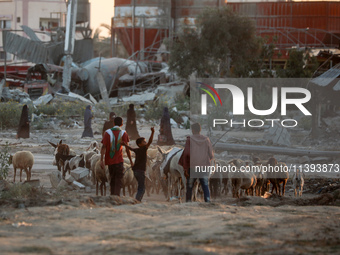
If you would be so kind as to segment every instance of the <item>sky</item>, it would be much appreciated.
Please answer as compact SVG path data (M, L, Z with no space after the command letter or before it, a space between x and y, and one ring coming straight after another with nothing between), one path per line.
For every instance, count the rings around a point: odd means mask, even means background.
M111 23L111 18L113 17L114 11L114 0L90 0L91 8L91 28L93 29L93 33L97 27L98 29L102 23L110 25ZM106 36L108 35L105 30L107 30L105 28L101 28L102 31L100 35L102 36Z

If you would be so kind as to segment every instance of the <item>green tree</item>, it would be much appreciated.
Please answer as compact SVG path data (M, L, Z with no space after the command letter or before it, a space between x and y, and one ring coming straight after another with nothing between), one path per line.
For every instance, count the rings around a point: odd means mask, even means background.
M99 27L95 30L93 38L94 42L94 53L95 57L101 56L103 57L110 58L111 56L112 45L111 44L111 26L103 23L99 26L108 32L109 36L107 37L99 36L102 31ZM117 52L116 51L116 56L122 58L128 58L129 56L128 52L126 50L122 44L123 43L118 43Z
M10 160L10 149L7 141L6 144L3 146L1 146L0 157L0 180L3 180L7 178L9 170Z
M239 76L245 77L260 78L269 78L274 77L274 71L273 73L274 67L270 63L274 56L275 52L275 44L277 40L277 38L273 38L272 42L268 42L270 38L266 37L260 39L260 53L257 59L254 59L245 63L245 67L244 69L249 73L239 73Z
M99 28L97 28L94 33L93 37L94 45L94 56L96 57L100 56L108 58L112 57L111 56L111 38L109 37L104 37L100 36L100 34L102 30ZM106 26L109 26L105 24L101 24L102 27L104 27L110 31L109 34L111 34L111 31L109 27Z
M183 29L183 32L179 33L177 38L170 47L171 52L169 62L170 70L177 72L179 76L186 78L192 73L196 71L199 76L227 77L231 76L230 71L232 67L234 76L240 76L245 73L249 72L249 65L244 65L250 60L256 58L260 53L261 48L260 40L255 35L255 27L252 21L248 18L239 15L227 8L209 9L203 12L197 19L197 29Z
M278 76L284 78L310 78L318 67L318 63L316 57L310 55L308 51L305 52L294 49L289 51L289 58L287 62L286 67L285 69L281 69L277 71Z

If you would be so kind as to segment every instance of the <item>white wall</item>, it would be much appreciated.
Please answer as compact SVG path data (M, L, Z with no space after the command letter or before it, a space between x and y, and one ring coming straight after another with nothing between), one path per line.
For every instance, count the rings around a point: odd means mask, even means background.
M50 14L53 12L57 12L66 13L67 9L66 5L65 0L16 0L8 1L0 0L0 19L4 18L10 15L11 15L11 30L21 30L21 25L25 25L33 29L33 30L40 31L39 24L41 18L51 18ZM49 40L49 36L45 35L38 35L43 41ZM2 31L0 28L0 51L2 51ZM20 18L20 22L17 22L17 18ZM25 35L19 33L18 34L25 36ZM56 15L52 16L56 18ZM2 61L0 59L0 64Z

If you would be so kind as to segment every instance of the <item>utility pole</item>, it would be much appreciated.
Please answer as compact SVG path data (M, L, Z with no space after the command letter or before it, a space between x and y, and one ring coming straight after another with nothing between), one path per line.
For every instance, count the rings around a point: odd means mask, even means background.
M70 89L71 77L71 66L73 61L72 56L74 51L75 37L76 20L77 12L77 0L69 0L68 3L67 13L66 28L65 45L64 49L65 57L63 72L63 87L68 93Z

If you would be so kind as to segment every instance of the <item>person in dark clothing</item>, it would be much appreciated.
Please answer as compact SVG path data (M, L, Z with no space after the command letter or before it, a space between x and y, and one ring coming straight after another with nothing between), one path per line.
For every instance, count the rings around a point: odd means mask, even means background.
M128 145L129 139L128 135L126 131L121 129L123 125L123 121L121 117L117 117L113 120L115 125L113 128L106 130L102 142L101 157L100 164L103 170L107 164L108 166L110 177L109 184L110 182L110 189L111 195L115 195L120 196L120 191L122 187L122 183L124 175L123 154L123 143ZM126 153L129 159L132 167L133 164L130 151L126 148ZM105 163L104 160L104 155L105 157Z
M105 122L103 128L102 133L102 137L104 137L104 134L106 130L114 127L115 126L114 124L114 120L116 116L117 115L113 112L110 112L109 116L109 120Z
M122 143L127 148L135 153L135 162L133 167L132 167L134 174L135 177L138 183L138 187L136 196L136 200L141 201L145 192L145 175L147 159L147 151L153 140L154 132L154 127L152 127L151 130L151 135L147 144L146 141L144 137L141 137L136 140L136 145L137 143L138 148L132 148L126 144Z
M29 110L27 105L24 105L22 109L22 111L21 115L18 129L17 134L17 138L29 138L30 136L30 127L29 123L28 110Z
M91 126L91 122L93 117L91 110L92 110L92 106L90 105L88 105L85 110L84 117L84 130L82 135L82 139L84 137L94 137L93 135L93 131Z
M129 135L129 138L132 140L134 140L140 137L140 136L137 129L136 122L136 114L134 108L134 104L130 104L129 107L129 109L127 111L127 117L126 130Z
M175 144L175 142L172 135L170 120L170 115L168 109L168 107L164 107L163 114L160 125L160 134L158 138L157 144L160 145L171 145Z

